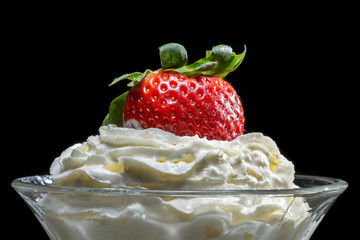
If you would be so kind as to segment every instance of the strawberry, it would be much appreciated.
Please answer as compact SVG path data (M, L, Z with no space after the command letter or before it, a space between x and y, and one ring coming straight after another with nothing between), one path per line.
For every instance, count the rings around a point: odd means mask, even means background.
M109 113L102 125L113 124L120 126L142 129L151 128L159 128L179 136L194 136L205 137L210 140L214 139L231 141L242 134L244 129L244 118L242 105L233 87L222 78L235 69L240 65L244 57L246 50L240 55L236 55L229 46L219 45L206 52L206 57L199 60L187 66L187 54L185 48L179 44L170 43L160 47L160 54L162 69L155 71L147 70L143 73L126 74L114 80L111 85L126 78L131 81L128 85L131 89L112 101Z

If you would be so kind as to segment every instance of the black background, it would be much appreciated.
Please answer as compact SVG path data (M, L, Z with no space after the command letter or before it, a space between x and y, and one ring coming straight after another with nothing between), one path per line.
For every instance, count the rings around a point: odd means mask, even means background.
M3 137L2 150L5 181L4 207L12 210L5 215L9 230L15 225L17 230L9 231L13 239L22 239L26 236L36 236L40 239L46 239L46 235L29 209L10 186L12 179L28 175L47 174L51 162L65 149L75 143L85 141L89 135L97 134L98 129L107 112L110 101L124 91L125 85L106 86L116 77L126 73L160 68L157 47L169 42L179 42L187 48L190 63L202 57L206 51L218 44L229 44L237 54L242 52L245 44L248 50L244 61L236 72L229 74L226 79L235 87L242 101L245 113L245 132L259 131L275 139L283 155L295 163L297 174L319 175L342 178L351 185L338 200L318 228L312 239L325 239L350 238L352 229L350 217L359 212L354 199L356 170L358 159L358 129L356 124L358 116L357 84L359 60L356 51L354 16L351 12L351 6L319 5L294 6L266 6L248 9L244 6L227 6L213 5L197 9L189 9L172 6L134 6L101 8L97 6L11 6L3 9L2 24L2 92L1 96Z

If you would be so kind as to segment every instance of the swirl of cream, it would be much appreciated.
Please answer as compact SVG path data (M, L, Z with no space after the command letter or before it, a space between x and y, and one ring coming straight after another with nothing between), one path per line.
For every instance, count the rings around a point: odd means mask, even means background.
M56 184L68 186L161 189L193 190L224 189L268 189L291 188L297 187L293 184L294 174L294 165L280 154L279 150L273 140L258 133L243 134L232 142L209 140L197 136L189 137L180 137L158 129L137 130L110 125L101 127L97 136L90 136L87 141L81 144L76 144L63 152L53 163L50 170L56 180Z

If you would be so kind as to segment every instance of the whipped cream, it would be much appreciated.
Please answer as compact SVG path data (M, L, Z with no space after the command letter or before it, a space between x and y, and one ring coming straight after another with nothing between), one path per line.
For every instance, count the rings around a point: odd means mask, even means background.
M137 130L110 125L101 127L98 135L89 137L87 141L81 144L76 144L63 152L53 163L50 170L56 185L76 187L136 189L180 190L282 189L297 188L294 184L294 165L281 155L274 141L260 133L244 134L231 142L202 139L198 137L180 137L158 129ZM96 195L92 196L90 201L81 195L65 198L55 195L44 198L44 204L50 206L46 221L56 229L65 229L59 232L59 238L70 239L75 236L79 239L116 239L121 236L125 239L179 239L183 240L196 239L302 239L311 220L308 213L309 207L303 199L287 196L282 197L250 195L172 196L128 194L114 197Z
M100 135L89 137L87 141L81 144L76 144L63 152L52 164L50 172L57 179L56 183L65 186L158 189L195 190L253 189L282 189L294 188L294 165L282 155L273 140L258 133L244 134L231 142L210 140L196 136L192 137L182 137L157 129L138 130L127 128L120 128L113 125L100 127Z

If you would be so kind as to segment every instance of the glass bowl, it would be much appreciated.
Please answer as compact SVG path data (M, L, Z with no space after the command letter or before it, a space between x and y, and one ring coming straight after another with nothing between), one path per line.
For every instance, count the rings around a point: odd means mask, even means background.
M300 187L296 189L262 190L218 190L204 191L150 190L103 188L80 188L56 186L51 176L35 176L20 178L13 181L12 186L30 207L50 238L54 240L65 239L92 239L145 240L150 239L193 240L213 239L230 240L288 240L309 239L312 234L326 213L338 197L348 186L345 181L328 177L306 176L296 175L295 184Z

